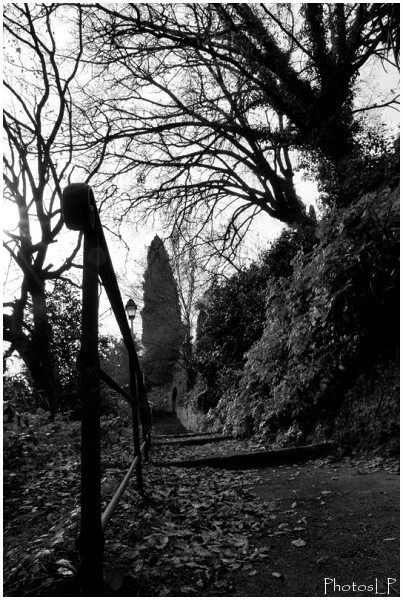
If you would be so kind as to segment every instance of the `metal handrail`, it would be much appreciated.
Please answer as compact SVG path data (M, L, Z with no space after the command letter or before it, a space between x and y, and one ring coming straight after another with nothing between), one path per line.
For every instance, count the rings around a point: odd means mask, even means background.
M139 460L138 454L134 459L126 475L122 481L110 502L107 507L102 514L101 521L102 528L103 532L104 532L109 521L123 494L135 469L137 465ZM146 439L141 446L141 451L143 451L147 443Z
M82 304L82 332L79 365L81 380L82 431L81 436L81 523L79 540L80 566L79 574L82 592L86 596L103 596L103 536L108 523L134 472L139 492L143 494L142 451L147 461L151 438L152 416L147 399L141 370L132 335L126 317L124 306L91 187L83 182L68 185L63 191L62 210L65 224L70 229L84 232ZM100 420L100 379L128 400L132 409L134 460L105 511L101 515ZM99 312L98 283L99 277L106 292L119 327L129 355L130 393L126 392L106 373L99 367L98 342L98 322ZM142 428L142 444L139 431L140 421Z
M144 408L144 403L139 399L135 399L127 392L102 369L100 367L99 373L100 379L112 389L121 395L128 400L130 404L135 403L137 404L139 408Z

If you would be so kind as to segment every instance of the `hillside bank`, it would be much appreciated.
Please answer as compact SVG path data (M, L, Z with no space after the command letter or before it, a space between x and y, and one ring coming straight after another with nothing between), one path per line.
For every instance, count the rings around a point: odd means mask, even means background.
M206 299L206 317L199 332L195 364L200 375L193 391L178 396L176 412L186 426L244 436L255 435L277 446L299 445L333 439L346 448L373 448L387 444L394 450L398 442L399 418L399 187L385 186L362 195L356 203L345 209L328 213L317 226L314 237L294 232L283 236L257 263L220 286L215 286Z

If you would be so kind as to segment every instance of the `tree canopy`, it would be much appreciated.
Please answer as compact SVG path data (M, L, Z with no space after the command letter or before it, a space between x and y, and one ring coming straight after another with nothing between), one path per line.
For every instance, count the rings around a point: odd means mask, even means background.
M290 152L297 149L309 152L322 168L319 175L325 179L327 173L342 180L346 162L351 154L360 151L355 112L355 87L360 70L369 61L381 55L385 58L391 46L398 61L398 15L392 4L209 4L146 4L123 4L118 7L98 5L87 19L87 48L98 75L107 79L100 96L95 87L87 90L88 101L102 126L96 133L101 144L107 135L111 143L105 156L123 173L133 172L136 191L130 205L151 210L162 209L176 227L193 219L205 223L218 216L224 225L221 233L224 244L237 244L256 215L264 213L293 227L311 223L309 217L295 190Z
M4 245L14 269L21 275L20 296L6 304L7 312L4 318L4 338L10 345L10 352L17 351L30 371L37 388L43 392L54 408L56 400L56 374L53 368L46 301L45 282L58 279L71 268L80 246L80 240L57 268L48 259L49 246L57 240L63 225L60 207L62 184L73 170L73 108L71 90L82 56L82 33L81 11L76 7L71 9L76 18L78 50L63 61L54 31L57 9L55 5L14 5L5 6L4 23L6 46L4 66L5 107L3 117L5 143L3 179L5 184L5 198L16 216L16 224L12 230L6 231ZM29 326L26 317L26 310L32 311L32 320Z
M356 104L356 92L360 71L373 60L399 62L399 15L394 3L315 4L132 3L118 4L7 4L4 11L5 49L4 172L5 198L15 212L15 224L7 229L4 246L22 284L16 297L6 303L4 337L25 361L38 385L54 402L56 386L53 374L46 301L46 283L64 277L75 266L82 240L75 240L67 256L55 262L49 251L58 240L63 224L60 208L61 189L72 179L90 181L105 191L101 205L110 207L121 219L134 221L142 214L160 212L172 229L188 235L188 242L207 243L216 254L219 241L225 250L237 248L257 215L266 215L293 228L311 227L314 221L295 191L294 178L296 150L305 152L320 181L332 180L332 201L340 201L339 190L351 163L357 171L366 161L358 117L368 107ZM379 102L392 105L396 99L393 93ZM27 328L26 310L32 311L33 323Z
M78 262L81 243L81 233L69 245L65 245L63 254L52 251L60 240L64 224L60 204L63 188L71 179L91 181L103 160L101 148L96 149L97 159L83 152L79 142L81 133L89 126L85 113L79 110L77 98L83 63L83 13L81 5L34 4L6 4L4 11L4 87L5 93L3 118L4 140L3 169L4 193L7 215L14 215L14 223L8 217L4 240L4 247L9 257L9 270L21 286L15 297L5 302L4 338L9 344L8 353L18 352L31 374L35 385L47 398L52 410L56 409L57 390L60 389L62 374L55 366L50 333L49 315L52 310L46 291L58 279L71 279L70 271ZM75 40L74 49L70 43L71 39Z

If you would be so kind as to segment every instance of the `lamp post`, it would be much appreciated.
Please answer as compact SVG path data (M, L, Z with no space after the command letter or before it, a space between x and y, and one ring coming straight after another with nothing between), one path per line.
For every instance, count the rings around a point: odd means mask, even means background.
M136 303L131 299L129 299L125 307L128 319L130 320L132 337L134 336L133 326L133 322L136 315L137 307Z
M134 339L133 322L136 315L137 307L136 303L131 299L129 299L125 307L126 313L131 325L131 332L133 343L133 347L129 351L129 367L130 385L129 387L132 398L131 402L132 410L132 417L134 440L134 448L135 454L138 458L138 461L136 470L137 484L139 492L143 495L143 483L141 467L141 453L140 440L139 425L142 418L139 402L140 400L140 393L138 375L139 366L137 361L135 347Z

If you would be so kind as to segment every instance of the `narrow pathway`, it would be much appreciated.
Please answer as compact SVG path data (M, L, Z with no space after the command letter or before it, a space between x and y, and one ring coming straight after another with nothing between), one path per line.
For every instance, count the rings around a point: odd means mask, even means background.
M135 477L130 483L106 531L104 562L105 596L132 597L175 596L318 597L399 595L399 467L397 459L380 456L355 456L338 460L336 456L296 463L233 469L200 465L178 466L178 461L265 451L265 445L253 440L218 440L219 435L190 434L172 414L156 420L150 463L144 463L144 497L137 492ZM79 427L70 422L67 436L62 422L42 430L41 444L4 474L8 492L5 508L5 596L77 596L76 573L76 537L79 530ZM131 429L122 418L103 445L102 475L104 507L112 496L132 461L133 441ZM59 455L54 459L55 447Z
M138 564L141 574L132 591L142 595L280 597L399 596L399 484L397 460L370 456L337 460L333 457L309 460L300 465L291 455L281 464L266 466L248 464L249 468L236 471L208 466L188 460L227 456L239 451L261 453L265 446L252 440L211 440L207 443L200 437L197 445L197 434L187 436L186 431L174 415L157 420L154 431L159 443L154 445L152 462L144 475L150 486L150 530ZM186 469L179 463L181 459L190 463ZM184 445L190 438L192 445Z
M182 424L178 418L175 413L158 413L153 416L153 437L163 436L178 435L189 433L188 431Z

